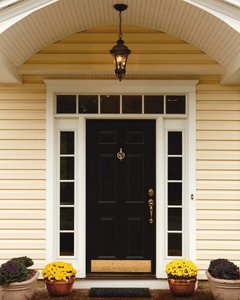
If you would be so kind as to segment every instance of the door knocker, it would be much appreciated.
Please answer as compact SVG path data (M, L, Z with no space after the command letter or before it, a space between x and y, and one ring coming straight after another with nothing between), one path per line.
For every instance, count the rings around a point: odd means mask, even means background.
M122 148L120 148L119 152L117 154L117 158L121 161L125 158L125 154L122 150Z

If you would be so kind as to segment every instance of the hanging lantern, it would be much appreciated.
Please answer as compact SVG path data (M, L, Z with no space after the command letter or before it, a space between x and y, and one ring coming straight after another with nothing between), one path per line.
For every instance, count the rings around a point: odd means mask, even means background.
M126 67L128 56L131 52L131 51L125 44L124 46L124 42L122 39L122 27L121 29L122 21L121 12L127 9L128 6L124 4L115 4L114 7L119 13L119 30L117 43L110 51L111 55L114 57L115 67L115 73L119 80L120 82L125 75L126 71Z

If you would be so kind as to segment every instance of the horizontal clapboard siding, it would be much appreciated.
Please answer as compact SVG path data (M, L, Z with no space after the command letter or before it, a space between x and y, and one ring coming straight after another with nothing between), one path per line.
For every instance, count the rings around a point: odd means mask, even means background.
M23 64L18 70L24 75L24 85L0 88L0 248L1 262L15 256L27 255L33 258L37 267L41 269L45 261L45 234L46 226L45 201L46 167L45 163L46 147L46 94L43 80L51 78L82 78L85 70L90 70L89 77L103 74L112 78L113 68L111 56L106 54L116 41L117 28L107 26L90 30L67 37L46 47ZM154 70L165 70L161 77L167 79L168 69L173 71L172 79L182 79L180 71L185 70L184 79L200 79L197 89L197 211L197 264L200 269L199 278L204 278L204 271L212 258L225 257L233 260L240 264L239 252L240 246L240 183L240 87L220 86L218 76L211 78L200 74L221 74L221 69L218 64L198 49L177 38L155 30L126 26L124 30L124 39L129 48L133 50L128 63L128 71L141 68L143 77L147 75L155 76Z
M46 129L45 125L46 121L46 96L45 85L42 83L24 84L19 86L3 87L0 88L0 253L1 257L0 264L8 259L13 257L26 255L34 259L34 267L41 269L45 263L45 202L46 156Z
M227 258L235 262L239 265L240 263L239 253L240 247L240 143L240 87L234 86L222 86L215 83L200 83L197 87L197 263L200 270L199 278L205 278L204 271L208 266L211 259L220 258Z

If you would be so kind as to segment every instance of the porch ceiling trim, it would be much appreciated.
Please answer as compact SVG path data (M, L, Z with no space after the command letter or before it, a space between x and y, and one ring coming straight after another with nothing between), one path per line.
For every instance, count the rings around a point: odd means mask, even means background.
M240 62L238 58L240 51L240 18L237 17L239 9L231 6L222 1L212 0L124 0L129 7L124 16L124 24L133 25L153 28L178 37L200 49L220 64L228 72L224 75L224 82L239 84ZM37 1L25 0L3 11L0 20L0 47L2 56L9 62L0 73L0 82L4 82L3 74L7 71L11 75L7 81L13 83L19 80L19 76L16 76L18 68L41 49L54 42L64 37L98 25L113 24L117 23L116 14L112 7L116 0L92 0L41 0ZM216 71L216 75L222 75L222 68L220 72ZM133 76L139 76L136 70ZM159 69L159 76L163 75Z

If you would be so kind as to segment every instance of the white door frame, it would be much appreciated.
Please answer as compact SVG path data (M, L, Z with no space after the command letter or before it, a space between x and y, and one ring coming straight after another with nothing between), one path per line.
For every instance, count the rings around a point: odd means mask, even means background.
M55 133L57 129L55 120L59 119L55 114L54 102L56 94L106 94L110 93L119 94L183 94L187 94L188 104L188 111L184 118L188 120L185 130L187 138L186 143L188 162L186 165L189 176L186 177L188 189L185 194L186 195L185 204L188 217L184 225L185 231L185 243L183 247L184 256L194 261L196 260L196 223L195 190L195 171L196 127L195 123L196 117L196 87L197 81L185 80L152 80L154 81L135 80L119 82L116 80L46 80L47 92L46 137L46 237L46 260L51 261L57 259L66 260L73 263L78 270L78 278L86 278L86 255L85 251L86 245L86 193L85 189L86 159L85 146L86 142L85 131L85 122L87 118L111 118L122 119L127 118L156 119L156 160L157 164L156 169L156 186L158 186L156 193L156 199L161 199L161 195L165 188L163 176L160 176L165 168L164 159L158 159L165 154L164 144L159 141L164 141L164 128L165 120L171 120L175 117L172 115L139 115L131 115L127 116L119 115L66 115L62 118L70 118L76 122L75 129L82 138L77 141L78 155L77 163L78 181L78 189L81 191L77 198L80 199L77 209L80 213L77 223L77 240L76 248L78 255L69 258L57 257L56 244L56 227L54 215L56 214L56 196L54 179L56 175L56 162L54 151L57 141ZM166 252L162 244L162 237L165 237L166 216L165 211L165 203L162 201L157 203L156 218L156 278L167 278L164 269L164 264L172 258L166 257Z

